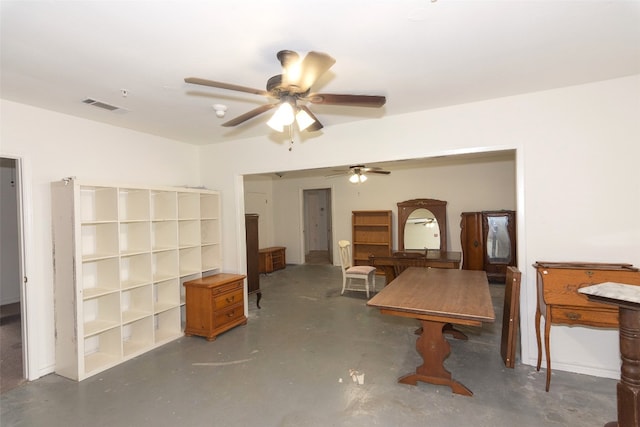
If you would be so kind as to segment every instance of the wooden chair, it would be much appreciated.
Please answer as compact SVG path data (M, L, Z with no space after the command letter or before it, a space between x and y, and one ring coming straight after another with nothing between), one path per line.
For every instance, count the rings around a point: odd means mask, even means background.
M371 266L354 266L352 262L351 249L351 245L349 241L345 240L338 241L342 269L343 281L341 295L344 294L345 290L361 291L365 291L367 298L369 298L370 292L370 287L375 293L375 278L376 268ZM354 287L353 279L364 281L362 287Z
M506 271L504 306L502 326L501 351L501 356L507 368L514 368L515 364L515 358L518 336L519 310L520 298L521 272L515 267L509 266Z

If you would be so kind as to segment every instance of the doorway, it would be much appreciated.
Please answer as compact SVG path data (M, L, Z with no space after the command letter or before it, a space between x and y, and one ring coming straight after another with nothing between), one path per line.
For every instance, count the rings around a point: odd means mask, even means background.
M23 327L24 323L22 293L23 262L21 236L22 236L21 223L22 213L20 200L21 188L21 171L19 159L4 157L0 157L0 215L0 340L2 344L0 348L0 394L15 387L23 382L25 378L24 349L23 340Z
M327 188L317 189L303 190L304 244L305 264L331 264L333 259L332 255L331 222L331 189Z

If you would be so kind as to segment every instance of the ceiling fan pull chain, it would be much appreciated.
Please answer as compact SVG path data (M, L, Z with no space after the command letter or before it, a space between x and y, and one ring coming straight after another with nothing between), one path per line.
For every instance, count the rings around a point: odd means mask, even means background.
M289 126L289 136L290 142L289 151L292 151L294 141L293 138L293 124Z

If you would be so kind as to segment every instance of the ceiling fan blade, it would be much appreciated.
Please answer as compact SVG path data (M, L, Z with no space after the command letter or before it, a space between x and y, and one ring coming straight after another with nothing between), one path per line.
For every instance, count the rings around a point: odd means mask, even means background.
M364 173L371 174L369 173L378 174L382 174L386 175L390 174L390 171L380 170L370 170L368 171L364 171Z
M300 105L300 109L304 110L315 122L309 126L304 130L306 130L310 132L314 132L319 130L323 128L323 126L317 118L311 111L308 107Z
M342 105L364 107L382 107L386 102L386 97L382 96L368 95L331 94L330 94L314 93L307 96L305 100L315 104L319 104Z
M302 93L306 92L316 82L319 77L331 68L336 61L334 58L324 53L310 51L301 62L293 62L286 65L284 75L284 82L286 86L294 86L298 88L297 92Z
M222 124L222 126L227 127L232 127L242 123L265 112L274 108L279 104L264 104L248 112L234 118Z
M271 95L266 91L238 85L220 82L199 78L193 77L189 77L184 79L186 83L188 83L206 86L224 89L243 92L250 93L267 97L271 97Z

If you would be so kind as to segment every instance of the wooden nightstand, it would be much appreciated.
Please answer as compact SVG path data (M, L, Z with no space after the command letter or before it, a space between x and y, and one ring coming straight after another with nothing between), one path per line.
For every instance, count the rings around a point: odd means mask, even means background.
M215 340L216 336L236 326L246 324L247 320L244 314L244 275L222 273L189 281L184 283L186 294L186 319L185 336L193 335L202 336L211 341Z

